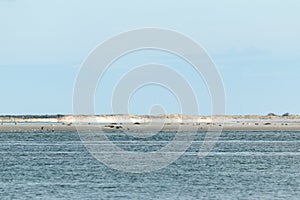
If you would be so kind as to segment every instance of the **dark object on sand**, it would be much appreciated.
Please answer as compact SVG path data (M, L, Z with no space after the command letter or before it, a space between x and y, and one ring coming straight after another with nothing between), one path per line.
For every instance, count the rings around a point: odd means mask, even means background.
M114 128L118 129L122 129L124 127L121 126L117 126Z
M276 116L276 114L272 113L270 113L266 116Z
M285 113L281 116L286 117L290 115L291 114L287 113Z

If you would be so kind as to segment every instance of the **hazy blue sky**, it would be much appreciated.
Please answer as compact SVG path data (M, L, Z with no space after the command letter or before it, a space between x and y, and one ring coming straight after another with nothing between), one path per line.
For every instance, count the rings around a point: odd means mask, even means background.
M120 1L98 1L94 0L82 1L71 0L67 1L9 0L0 0L0 88L1 92L0 105L0 114L15 114L72 113L72 98L73 86L81 64L93 48L98 44L111 36L130 29L146 27L158 27L176 30L189 36L204 46L215 63L223 79L227 98L226 109L228 114L266 114L271 111L280 114L287 112L300 114L300 94L298 88L300 84L300 0L264 0L244 1L236 0L184 1L164 0L140 1L136 0ZM157 62L171 65L185 73L184 63L172 56L154 52L146 52L130 56L115 64L115 68L107 78L107 87L98 89L97 94L102 95L108 92L113 82L122 71L121 66L150 62L153 58ZM149 109L148 105L160 103L166 105L166 110L171 113L178 112L178 108L172 96L160 88L149 86L135 95L130 105L131 113L138 114L146 113ZM201 92L197 95L201 104L201 113L205 114L209 113L209 104L208 95L200 88ZM108 113L107 106L110 100L97 106L97 112ZM193 84L192 74L187 76ZM154 96L158 98L148 98Z

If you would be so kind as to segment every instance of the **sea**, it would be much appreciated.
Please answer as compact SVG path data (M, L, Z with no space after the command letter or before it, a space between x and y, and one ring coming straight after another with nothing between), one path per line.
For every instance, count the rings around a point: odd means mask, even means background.
M147 199L278 199L300 199L300 132L236 132L223 132L209 154L205 157L199 157L199 149L205 137L206 133L199 132L189 148L178 159L161 169L155 171L136 173L122 171L112 168L93 156L83 144L77 132L69 133L20 133L16 132L0 134L0 199ZM120 132L105 133L112 142L127 151L155 151L163 147L174 139L176 133L162 132L147 138L138 139Z

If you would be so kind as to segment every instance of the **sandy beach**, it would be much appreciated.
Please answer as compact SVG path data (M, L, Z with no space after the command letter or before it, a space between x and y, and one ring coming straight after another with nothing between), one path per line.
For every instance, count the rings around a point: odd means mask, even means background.
M218 116L211 117L199 116L170 115L150 116L116 115L83 116L61 115L58 116L4 116L0 117L0 132L73 132L77 130L95 132L99 131L112 132L118 132L122 131L129 132L152 132L162 131L166 132L181 131L211 131L215 130L232 131L300 131L300 116L288 116L284 117L280 116Z

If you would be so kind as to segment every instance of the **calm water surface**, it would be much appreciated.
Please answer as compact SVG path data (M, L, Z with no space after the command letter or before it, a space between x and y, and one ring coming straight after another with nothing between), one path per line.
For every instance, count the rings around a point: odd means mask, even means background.
M30 199L34 198L51 199L63 198L70 199L192 199L300 199L300 132L224 132L211 153L208 157L201 159L196 155L206 133L200 133L194 143L182 157L172 164L162 170L150 173L136 174L122 172L108 168L90 155L81 142L77 133L0 133L0 199ZM127 150L142 151L154 151L165 145L175 136L171 133L161 133L153 137L140 141L120 133L110 133L109 137L114 143Z

